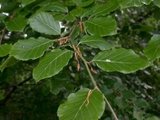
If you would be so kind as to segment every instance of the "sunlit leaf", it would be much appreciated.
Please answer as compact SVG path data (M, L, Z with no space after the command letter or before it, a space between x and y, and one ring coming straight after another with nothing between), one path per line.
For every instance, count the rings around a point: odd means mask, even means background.
M104 111L105 107L105 102L104 102L102 93L101 93L96 89L92 90L86 89L82 89L77 92L78 93L73 93L69 95L68 99L63 105L62 103L58 109L58 116L60 120L99 120L102 115Z

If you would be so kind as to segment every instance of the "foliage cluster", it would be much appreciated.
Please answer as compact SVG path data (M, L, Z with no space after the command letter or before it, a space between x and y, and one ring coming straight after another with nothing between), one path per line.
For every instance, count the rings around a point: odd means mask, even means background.
M56 120L113 120L160 120L160 74L160 44L160 0L57 0L0 0L0 27L1 31L0 40L0 119L5 120Z

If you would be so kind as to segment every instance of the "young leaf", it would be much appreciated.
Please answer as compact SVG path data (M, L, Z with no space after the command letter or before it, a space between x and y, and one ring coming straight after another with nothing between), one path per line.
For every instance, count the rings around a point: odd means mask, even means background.
M3 57L9 54L10 50L12 46L13 45L7 44L3 44L1 45L0 46L0 57Z
M25 40L20 40L14 44L10 52L10 55L15 57L16 59L23 60L25 60L23 61L31 59L33 60L38 58L42 56L43 56L44 53L52 43L53 41L51 40L40 37L41 38L35 39L36 38L32 38Z
M144 54L148 57L150 61L154 61L155 59L160 58L160 35L154 35L149 42L147 46L144 50Z
M59 22L55 20L51 14L44 12L40 12L42 13L39 13L29 19L30 27L31 25L32 29L41 33L44 33L50 35L60 35L61 31L60 27Z
M34 68L33 73L33 78L38 82L40 80L51 77L59 73L63 68L64 67L68 64L69 61L72 56L72 51L66 50L55 49L54 51L49 53L41 59L38 65Z
M27 21L24 17L19 15L19 16L14 17L13 19L6 22L5 25L6 23L6 28L10 31L18 31L22 32L26 25L27 25Z
M118 71L116 72L127 73L131 73L136 71L140 69L143 69L149 65L148 61L147 60L147 59L141 57L136 54L131 50L129 50L122 48L118 48L120 49L114 49L106 51L101 52L96 56L95 57L92 61L96 63L98 66L100 68L105 71L109 72Z
M90 19L85 22L85 27L88 32L93 35L102 36L108 36L115 35L117 32L117 25L115 19L114 19L110 16L106 17L102 17Z
M78 93L73 93L69 95L68 99L63 105L62 103L58 109L58 116L60 120L99 120L102 115L104 111L105 107L105 102L104 102L102 93L101 93L96 89L92 90L86 89L82 89L77 92Z
M84 36L81 40L79 44L85 44L91 47L95 48L99 48L101 50L105 50L109 49L113 47L113 45L112 45L106 41L102 38L97 36L91 36L85 35L87 36Z

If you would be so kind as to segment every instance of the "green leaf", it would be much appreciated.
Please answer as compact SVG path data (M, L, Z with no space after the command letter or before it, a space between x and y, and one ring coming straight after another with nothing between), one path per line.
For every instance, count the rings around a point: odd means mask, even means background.
M154 0L154 4L159 7L160 7L160 0Z
M48 11L52 11L56 12L67 13L68 12L68 8L64 6L64 5L59 2L51 2L53 3L49 3L42 8L43 10Z
M115 19L114 19L110 16L106 17L93 18L91 19L86 21L85 23L85 27L88 32L93 35L102 36L108 36L115 35L117 32L117 25Z
M3 61L3 62L0 66L0 70L2 73L4 69L9 67L13 65L17 62L15 58L10 56L9 55L5 61Z
M68 99L63 105L62 103L58 109L58 116L60 120L99 120L102 115L104 111L105 107L105 102L104 102L102 93L101 93L96 89L92 90L86 89L82 89L77 92L78 93L73 93L69 95Z
M119 5L117 1L118 0L107 0L107 2L106 3L101 5L97 5L94 9L94 12L92 16L103 15L110 14L108 13L115 11L118 7L119 9Z
M25 40L20 40L14 44L10 52L10 55L15 57L17 59L22 60L26 61L24 60L28 60L32 59L33 60L38 58L42 56L43 56L44 52L50 47L48 46L51 46L53 41L51 40L40 37L41 38L35 39L36 38L32 38Z
M22 32L26 25L27 25L27 21L23 16L19 15L10 20L5 23L6 24L6 28L10 31L18 31Z
M59 73L63 68L64 67L68 64L69 61L72 56L72 51L66 50L55 49L54 51L49 53L41 60L40 61L38 65L34 68L33 73L33 78L38 82L40 80L51 77Z
M157 116L153 116L146 119L147 120L160 120L160 118L157 117Z
M134 110L133 113L133 117L137 120L144 120L144 111L136 110Z
M3 100L5 96L5 91L4 90L0 90L0 100Z
M104 41L106 40L102 38L97 36L89 36L87 35L85 36L81 39L79 44L85 44L91 47L95 48L99 48L101 50L105 50L109 49L113 47L113 45L112 45L106 41Z
M29 19L30 27L31 25L32 29L41 33L44 33L50 35L60 35L61 31L60 27L59 22L55 20L51 14L44 12L40 12L42 13L39 13Z
M160 58L160 35L154 35L149 42L147 46L144 50L144 54L148 57L150 61L154 61L155 59Z
M25 6L30 4L34 2L36 0L19 0L21 3L22 7L26 7Z
M147 60L146 59L141 57L136 54L131 50L123 49L124 48L120 48L118 49L114 49L106 51L101 52L97 55L95 57L93 60L93 62L95 62L98 66L100 68L105 71L109 72L118 71L116 72L127 73L131 73L137 71L137 70L146 68L149 64Z
M0 45L0 57L4 57L4 56L8 55L12 46L11 44L4 44Z
M64 89L67 81L63 79L62 79L52 78L54 79L49 79L48 82L50 88L50 92L55 95L56 95L63 89Z
M139 7L145 4L145 5L149 5L152 1L153 0L118 0L119 3L121 7L122 8L135 7Z
M93 3L95 1L93 0L73 0L73 1L76 5L81 7L85 7Z

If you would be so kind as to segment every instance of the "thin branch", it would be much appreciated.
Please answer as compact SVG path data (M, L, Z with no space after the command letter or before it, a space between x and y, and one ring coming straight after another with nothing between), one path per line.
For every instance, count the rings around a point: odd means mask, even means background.
M102 94L102 92L97 85L97 84L92 74L90 69L89 68L88 62L86 60L82 55L78 47L77 47L73 45L73 48L74 50L79 56L85 65L86 68L88 73L95 88L97 88ZM115 120L118 120L118 118L112 107L107 98L103 95L105 101L111 112L112 113Z

